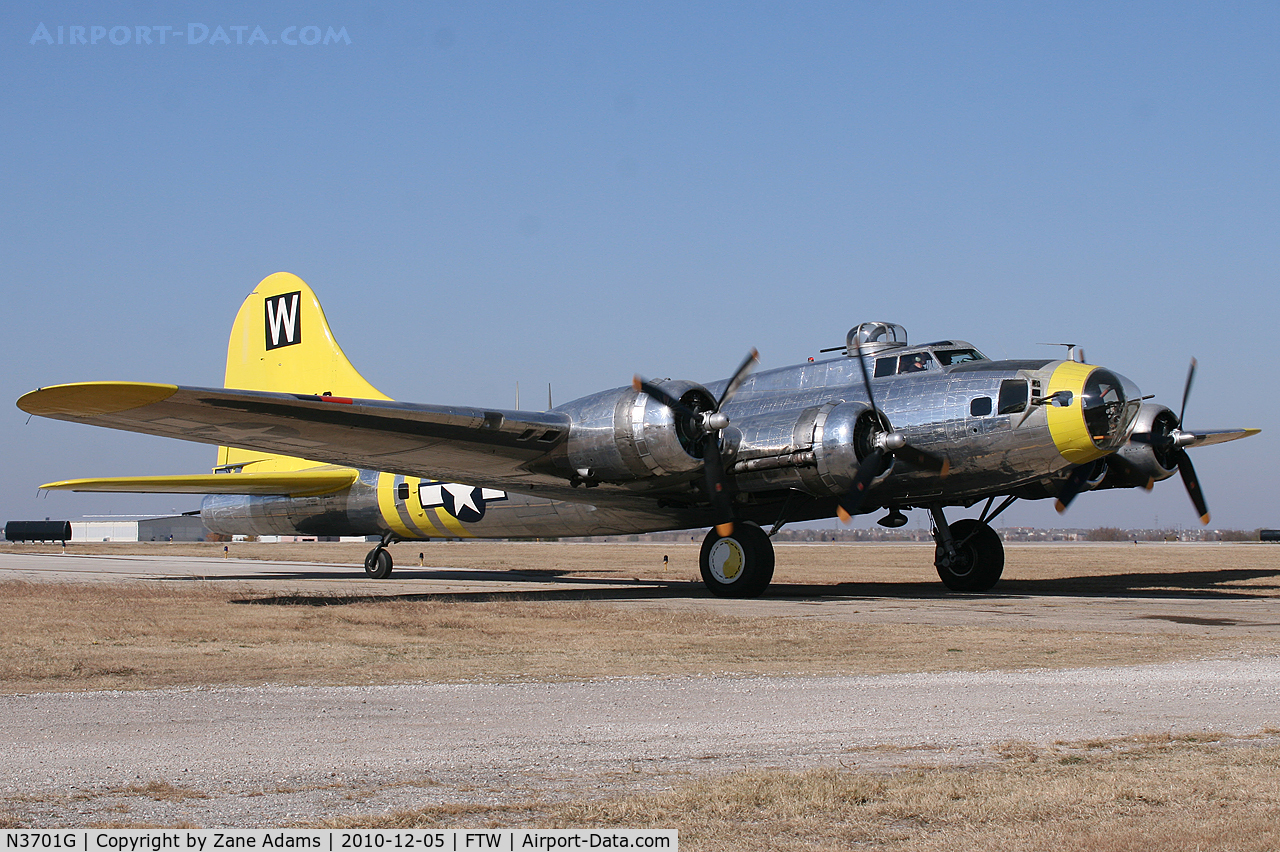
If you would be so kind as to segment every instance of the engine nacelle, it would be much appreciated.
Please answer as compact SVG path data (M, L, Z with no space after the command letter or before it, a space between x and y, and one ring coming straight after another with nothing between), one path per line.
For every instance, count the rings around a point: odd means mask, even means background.
M702 468L698 440L701 430L688 417L674 414L670 408L641 391L630 388L619 388L580 399L556 410L570 415L573 421L567 444L569 466L585 481L623 482L688 473ZM695 412L712 411L716 400L702 385L693 382L667 380L656 383Z
M875 435L889 428L883 417L878 421L869 406L860 402L835 402L796 411L772 412L735 423L741 433L737 462L733 469L740 488L751 491L775 488L795 488L817 496L842 495L850 489L861 459L871 452Z
M1154 448L1151 443L1129 440L1114 454L1107 458L1107 474L1097 488L1145 487L1149 482L1163 480L1173 475L1177 470L1176 463L1170 458L1167 450ZM1168 435L1179 426L1177 416L1165 406L1153 403L1144 403L1135 421L1131 434L1144 434L1159 437Z
M815 425L813 442L817 473L828 494L843 495L851 488L862 459L873 451L877 435L891 431L890 425L885 417L871 409L869 405L859 402L841 402L830 409ZM884 474L892 462L886 457L876 475Z

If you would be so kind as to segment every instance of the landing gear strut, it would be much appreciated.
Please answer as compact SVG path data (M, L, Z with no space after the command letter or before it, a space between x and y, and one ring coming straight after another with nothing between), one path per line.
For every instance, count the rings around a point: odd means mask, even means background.
M392 536L386 534L380 543L367 554L364 563L366 574L373 579L386 579L391 575L393 568L393 559L385 547L394 540Z
M951 591L984 592L993 587L1001 576L1004 564L1003 546L998 534L986 521L963 519L948 525L940 507L931 507L935 528L934 536L937 543L935 551L935 565L942 581Z
M774 569L774 550L768 535L755 523L738 521L730 535L721 537L714 528L710 530L702 546L700 556L700 574L709 591L715 596L725 598L749 598L761 596L771 581Z

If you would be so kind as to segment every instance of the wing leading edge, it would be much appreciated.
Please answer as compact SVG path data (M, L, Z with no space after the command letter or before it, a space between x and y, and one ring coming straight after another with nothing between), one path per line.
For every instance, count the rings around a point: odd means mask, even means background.
M280 495L292 497L317 496L336 492L353 485L359 475L358 471L348 468L280 472L110 477L64 480L40 485L41 489L83 492L266 495Z
M553 490L567 497L575 496L554 463L569 434L570 418L555 412L505 411L307 395L121 382L95 382L52 386L31 392L18 399L18 408L35 415L184 440L300 457L324 464L377 470L511 490ZM224 475L209 475L201 481L220 480Z

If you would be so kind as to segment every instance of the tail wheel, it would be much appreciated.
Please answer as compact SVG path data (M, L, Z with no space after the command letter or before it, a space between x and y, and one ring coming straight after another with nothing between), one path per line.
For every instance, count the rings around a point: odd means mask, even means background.
M950 525L950 531L956 547L956 555L950 558L940 543L935 550L935 565L942 582L952 591L973 592L984 592L993 587L1001 576L1004 565L1003 546L999 536L991 526L974 519L962 519Z
M702 546L700 556L700 574L709 591L718 598L749 598L761 596L770 583L774 570L774 550L768 535L758 526L749 522L738 522L730 535L720 536L714 528L709 532Z
M389 552L380 546L369 552L365 559L364 566L367 575L373 579L386 579L391 575L393 567L393 561Z

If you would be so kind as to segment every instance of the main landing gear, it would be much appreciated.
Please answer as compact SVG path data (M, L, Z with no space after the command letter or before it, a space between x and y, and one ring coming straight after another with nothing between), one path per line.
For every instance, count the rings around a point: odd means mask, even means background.
M391 555L386 549L387 545L394 541L393 537L385 535L380 543L365 556L364 566L366 573L370 578L379 580L388 578L391 574L393 569L393 561Z
M937 543L935 551L935 565L942 581L951 591L972 592L983 592L992 588L1000 578L1004 565L1003 545L999 536L985 520L963 519L948 525L940 506L930 507L935 526L934 536Z
M771 581L774 570L774 550L769 536L755 523L740 521L734 524L733 532L727 536L720 536L714 528L707 534L700 552L700 574L709 591L715 596L725 598L751 598L761 596Z

